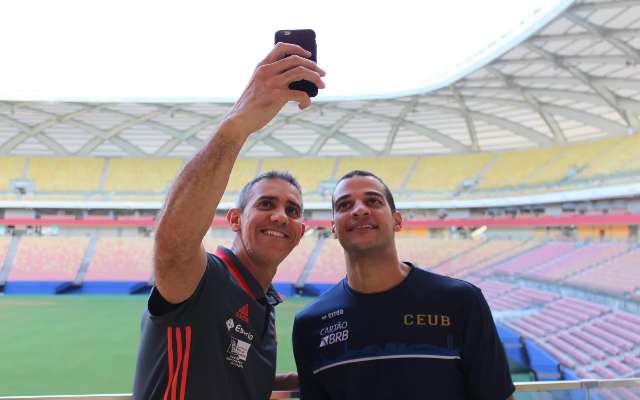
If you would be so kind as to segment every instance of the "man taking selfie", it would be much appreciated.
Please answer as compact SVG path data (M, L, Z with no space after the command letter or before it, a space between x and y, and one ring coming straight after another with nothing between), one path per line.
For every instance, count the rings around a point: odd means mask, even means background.
M290 388L295 382L288 381L286 376L275 377L276 349L274 306L281 301L270 284L277 267L298 243L304 232L301 191L297 182L287 173L269 173L259 176L247 184L240 194L237 205L227 213L227 220L235 235L231 249L219 247L215 254L205 253L202 243L226 187L234 163L248 136L262 128L273 119L288 101L296 101L302 110L310 106L310 98L305 92L289 89L289 83L305 79L322 88L324 72L308 57L312 54L297 45L278 43L257 68L243 93L206 144L186 165L177 178L160 215L155 236L153 263L156 280L142 322L142 332L134 382L133 397L140 400L194 399L263 400L268 398L272 390Z

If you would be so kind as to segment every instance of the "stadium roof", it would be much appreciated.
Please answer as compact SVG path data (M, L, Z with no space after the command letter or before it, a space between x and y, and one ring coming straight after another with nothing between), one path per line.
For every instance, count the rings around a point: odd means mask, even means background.
M241 152L246 157L367 156L417 154L460 153L558 145L611 136L637 133L640 128L640 0L575 2L555 18L502 55L436 90L402 97L351 101L317 101L311 109L300 113L293 105L289 106L266 128L252 136ZM137 103L28 102L0 102L0 155L113 156L136 157L186 157L198 150L231 105L222 103Z

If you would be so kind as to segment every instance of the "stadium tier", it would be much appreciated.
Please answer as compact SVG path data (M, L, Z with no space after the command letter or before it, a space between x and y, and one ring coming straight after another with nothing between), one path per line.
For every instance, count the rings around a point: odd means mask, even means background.
M557 257L525 272L524 276L550 281L558 281L607 261L629 251L629 243L589 243L576 249L562 257Z
M640 168L640 157L637 156L640 154L640 135L636 134L625 138L616 142L614 146L608 147L608 151L602 153L588 165L580 175L581 178L602 177L613 174L620 173L628 173L636 171Z
M487 197L498 196L503 189L515 193L542 193L549 190L574 190L591 184L594 179L609 181L613 184L621 182L638 181L640 174L640 134L627 137L616 137L564 146L494 152L424 156L284 158L241 159L234 166L224 200L233 201L244 183L259 173L273 169L292 171L299 179L306 197L312 200L328 199L336 179L352 169L370 170L383 178L399 199L408 198L414 200ZM183 160L175 159L93 158L49 157L0 157L0 199L60 200L79 200L83 199L104 200L161 201L182 166Z
M412 166L416 160L416 157L350 157L348 158L340 158L335 178L338 179L349 171L356 170L365 170L370 171L379 176L387 185L391 190L395 192L400 190L403 183L411 170Z
M24 158L20 157L0 157L0 191L4 192L9 191L11 182L18 179L22 176L24 169Z
M606 158L616 145L623 141L623 138L617 137L591 142L580 143L567 148L563 152L540 168L528 178L524 180L524 183L534 185L562 181L578 174L586 169L591 163L595 163L600 158Z
M573 251L577 248L577 244L572 242L548 242L526 252L520 254L506 261L495 266L491 270L491 272L508 275L518 275L532 268L537 265L561 256Z
M514 288L507 293L491 298L490 303L493 311L502 310L518 311L525 316L507 317L501 321L524 337L534 341L555 358L566 368L571 369L579 378L608 378L632 376L639 371L640 363L640 328L638 316L629 313L616 311L592 302L540 293L536 296L536 301L527 303L503 301L507 297L529 289ZM531 312L522 312L527 309L531 308ZM530 297L523 293L522 298Z
M465 276L482 269L488 265L493 264L517 252L521 252L538 244L532 241L494 240L489 240L465 253L450 258L434 267L431 271L441 274L454 277L460 277Z
M75 279L79 270L89 242L88 238L62 237L24 237L20 239L16 254L7 279L10 282L32 281L59 282L70 282Z
M461 240L427 239L414 234L397 235L397 245L402 259L412 260L432 271L465 279L481 288L497 320L556 360L562 368L580 378L600 378L627 377L640 373L640 316L591 301L571 297L552 291L523 286L518 279L546 282L557 287L579 288L584 293L604 293L621 298L640 289L637 261L640 257L640 248L625 242L544 242L516 240ZM104 293L118 285L128 285L124 292L129 293L153 281L151 264L152 238L95 236L91 237L51 237L23 236L19 238L16 253L10 261L7 288L24 283L57 284L75 282L87 288L84 293ZM304 290L319 292L336 283L345 276L345 265L342 250L337 240L306 236L279 268L273 284L287 295L293 295L293 285L304 283ZM202 242L208 251L214 251L217 245L231 246L229 232L213 229ZM0 236L0 261L6 257L13 241L9 238Z
M11 238L9 237L0 237L0 270L2 270L2 267L9 248L9 246L11 242Z
M616 295L633 294L640 290L640 270L638 262L640 259L640 249L636 248L630 251L606 261L571 277L565 281L569 284L584 287L596 291L602 291Z
M276 274L273 279L273 282L277 284L282 283L289 284L298 282L303 272L305 266L310 257L313 250L317 242L315 239L306 237L301 240L299 244L278 267Z
M406 186L406 191L417 192L427 191L432 192L454 192L464 181L472 181L478 177L483 169L495 155L489 153L478 153L480 154L460 155L446 155L430 157L424 157L420 159Z
M105 192L161 193L166 191L168 186L173 182L182 165L183 161L176 159L118 159L109 159L109 165L105 180L104 187Z
M335 169L336 159L332 158L315 158L305 159L299 158L295 159L291 158L286 158L282 159L264 159L261 170L263 172L271 170L286 171L290 171L297 179L303 189L303 193L312 192L317 192L321 190L320 186L321 182L332 181L334 178L333 174Z
M258 166L258 160L247 159L243 160L238 160L233 166L229 181L227 188L227 193L237 193L241 190L243 185L259 173Z
M563 149L558 147L540 149L506 152L497 154L496 159L492 161L491 165L481 177L477 188L484 189L503 187L516 187L521 185L537 171L541 169L552 160L560 155Z
M397 245L397 250L401 259L414 262L421 267L428 269L432 268L460 254L482 245L482 241L455 241L440 239L425 240L424 238L410 236L406 237L398 236Z
M104 169L104 159L94 158L57 158L33 157L29 159L28 172L28 179L33 182L35 192L95 192L99 190L100 179Z
M346 265L344 259L344 254L339 242L335 239L327 239L323 244L317 259L304 284L334 284L346 276Z
M96 281L97 282L149 282L152 278L152 255L153 243L152 239L146 238L122 238L102 237L98 241L86 274L84 278L86 282Z

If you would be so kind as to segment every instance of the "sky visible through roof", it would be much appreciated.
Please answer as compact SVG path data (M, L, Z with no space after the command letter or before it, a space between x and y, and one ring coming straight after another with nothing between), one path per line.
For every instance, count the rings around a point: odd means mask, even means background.
M169 101L231 101L241 93L255 66L273 46L273 33L279 29L313 28L317 35L319 65L328 72L325 81L328 88L321 93L324 99L386 97L434 88L435 84L471 71L478 62L486 62L513 45L560 4L560 0L497 0L296 2L292 1L138 1L10 0L0 3L0 47L2 54L0 65L0 100Z

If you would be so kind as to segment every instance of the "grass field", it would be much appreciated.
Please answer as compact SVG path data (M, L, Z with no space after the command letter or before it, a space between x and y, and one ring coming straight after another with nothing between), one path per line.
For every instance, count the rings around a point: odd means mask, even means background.
M0 396L25 395L109 393L130 393L139 337L140 318L145 306L146 296L1 296L0 301ZM291 346L291 333L294 314L310 299L287 298L285 302L277 307L278 359L277 369L281 372L295 370Z

